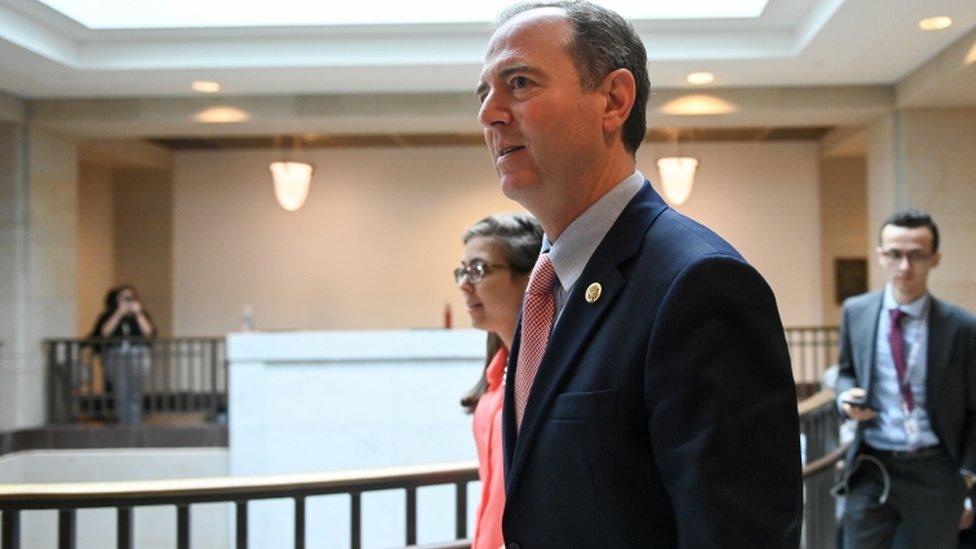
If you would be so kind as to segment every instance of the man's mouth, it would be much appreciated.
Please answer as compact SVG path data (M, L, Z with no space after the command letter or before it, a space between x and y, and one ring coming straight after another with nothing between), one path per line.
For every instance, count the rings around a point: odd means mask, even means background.
M499 150L499 158L506 156L506 155L519 150L524 149L524 146L508 146L510 147L505 147Z

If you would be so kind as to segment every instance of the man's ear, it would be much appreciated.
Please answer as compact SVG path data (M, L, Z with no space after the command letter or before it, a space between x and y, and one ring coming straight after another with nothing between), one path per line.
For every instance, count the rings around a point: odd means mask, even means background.
M603 129L605 133L613 133L620 129L624 124L629 116L634 104L636 96L636 82L634 76L628 69L621 68L611 72L605 76L600 88L607 100L603 115Z
M939 252L935 252L930 260L930 262L929 269L934 268L938 266L940 262L941 258L941 253Z
M882 267L886 267L887 265L884 254L884 250L881 246L877 246L876 249L877 258L878 262Z

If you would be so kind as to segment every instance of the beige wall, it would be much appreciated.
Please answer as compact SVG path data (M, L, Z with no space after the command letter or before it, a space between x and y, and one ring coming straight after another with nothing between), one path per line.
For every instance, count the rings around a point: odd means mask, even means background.
M906 182L905 203L929 211L940 228L943 257L941 264L930 276L930 286L934 295L947 299L972 311L976 311L976 255L971 253L976 232L976 126L976 109L958 110L907 110L902 116L903 146L903 169Z
M821 227L821 269L823 285L822 299L823 323L830 325L839 325L841 316L841 305L836 302L835 295L836 289L834 260L840 258L850 259L863 258L873 262L874 256L868 252L872 240L869 235L867 214L866 161L865 157L834 157L821 159L820 183L821 197L820 205Z
M153 318L159 334L168 335L172 333L172 265L173 243L173 198L172 171L146 168L125 168L116 171L113 177L114 259L114 280L116 284L131 283L137 288L144 306Z
M922 110L898 111L875 122L869 129L870 138L868 181L871 234L875 234L881 222L894 208L913 207L928 211L940 227L942 262L930 275L930 288L935 295L971 310L976 310L976 255L969 253L976 229L976 185L973 178L976 173L976 109ZM884 282L881 270L873 264L872 283L879 288Z
M268 151L189 152L176 154L174 180L174 222L173 327L176 335L220 334L240 328L243 307L252 306L258 329L347 329L439 327L445 302L452 305L457 326L469 325L450 275L461 253L459 238L464 229L486 213L522 209L502 196L483 147L452 147L325 149L305 151L317 170L308 202L296 213L285 212L274 201L267 166L273 155ZM682 210L717 229L762 271L776 291L785 324L817 324L820 318L819 224L816 144L802 143L698 144L685 151L701 157L701 168L694 194ZM655 158L670 153L670 147L646 146L639 155L639 164L656 180Z
M88 334L102 309L105 292L114 284L114 261L113 196L112 173L110 169L90 164L82 163L79 170L78 229L78 303L77 314L78 336L84 336Z
M440 326L444 303L452 303L456 319L464 314L450 275L460 256L461 231L488 212L521 209L500 195L486 152L476 146L405 149L363 148L308 151L317 171L307 203L298 212L286 212L275 202L267 166L273 156L267 151L178 153L175 160L174 332L179 335L220 334L240 328L243 307L251 305L259 329L352 329L425 327Z
M123 168L83 163L80 169L80 188L78 220L78 293L77 330L79 335L87 335L101 311L106 292L114 286L125 283L133 284L138 290L144 305L154 320L161 335L171 335L172 317L172 205L172 172L164 169L146 168Z

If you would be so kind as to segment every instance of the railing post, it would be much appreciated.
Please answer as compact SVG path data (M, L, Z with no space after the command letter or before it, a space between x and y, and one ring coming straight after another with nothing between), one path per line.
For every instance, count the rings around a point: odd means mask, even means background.
M218 360L218 346L217 341L211 341L210 376L209 414L211 422L217 417L217 382Z
M456 506L456 510L455 539L465 539L467 535L467 482L463 481L455 484Z
M56 403L56 381L57 377L53 365L51 348L53 347L53 342L45 341L46 359L46 363L45 372L47 377L46 381L47 393L47 417L49 423L58 422L59 418Z
M46 352L48 384L47 384L49 392L48 397L48 422L63 423L75 420L73 414L72 367L70 363L66 364L58 362L59 347L66 343L59 340L47 340L46 345Z
M117 533L116 537L117 541L117 549L133 549L132 507L119 507L117 510Z
M406 545L416 545L417 518L416 499L416 486L406 486Z
M362 544L361 519L361 492L354 491L350 492L351 502L350 514L351 540L351 545L352 549L361 549Z
M236 501L236 545L237 549L247 549L248 545L248 500Z
M295 505L294 506L294 537L295 549L305 549L305 500L304 496L298 496L294 498Z
M60 509L58 515L58 545L59 549L75 549L76 545L76 534L75 513L75 509Z
M20 514L19 510L2 510L2 539L0 539L0 549L20 549Z
M190 519L189 506L185 504L177 505L177 549L190 549Z

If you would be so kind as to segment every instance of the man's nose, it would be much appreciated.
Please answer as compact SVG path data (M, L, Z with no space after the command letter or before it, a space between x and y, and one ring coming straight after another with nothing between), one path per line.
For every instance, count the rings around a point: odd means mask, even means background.
M484 128L491 128L501 124L508 124L511 119L510 113L502 97L493 91L489 91L482 102L479 112L479 121Z

